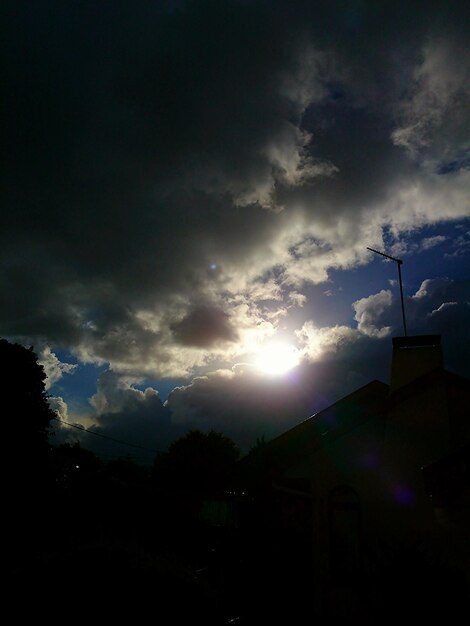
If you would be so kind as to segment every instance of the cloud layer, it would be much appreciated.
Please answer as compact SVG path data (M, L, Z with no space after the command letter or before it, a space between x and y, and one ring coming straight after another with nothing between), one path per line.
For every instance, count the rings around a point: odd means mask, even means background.
M317 284L328 290L332 272L358 269L370 261L367 246L413 255L440 245L447 239L438 233L405 243L411 234L428 225L460 220L470 217L469 104L468 4L368 2L205 1L142 3L60 3L45 1L7 3L2 6L6 147L5 165L2 169L2 204L5 216L0 235L0 272L3 289L0 330L3 336L69 351L83 363L109 364L111 373L123 380L202 376L172 394L167 404L178 417L189 400L197 406L221 389L250 389L251 373L231 368L253 354L266 339L289 329L309 362L340 345L345 349L357 342L386 340L397 327L396 299L385 289L352 298L351 318L319 327L311 294ZM420 293L409 300L410 318L422 312L425 327L448 330L444 317L458 315L465 305L448 283L449 294L424 314ZM67 369L54 362L50 352L43 355L52 384ZM242 392L240 415L259 410ZM97 404L108 397L101 387L94 399L96 412L104 414ZM459 250L468 255L468 236L463 233ZM141 406L156 402L151 393L140 397Z
M303 360L285 378L266 377L252 364L239 364L230 369L219 369L194 378L189 384L175 387L163 404L155 389L147 388L143 391L137 388L138 381L107 371L100 376L97 393L90 399L93 409L86 418L93 431L128 442L145 442L146 447L160 450L189 429L218 430L232 437L245 452L260 438L270 439L373 379L389 382L392 346L391 337L395 328L401 326L401 309L397 298L389 291L383 291L353 303L358 321L356 328L341 326L317 328L310 319L297 333ZM446 368L470 378L468 358L470 339L467 328L470 310L470 282L459 284L446 280L425 280L414 295L405 300L409 325L419 327L420 334L440 334L445 337L444 357ZM82 439L83 443L101 453L109 451L110 442L94 441L87 435L69 431L63 427L59 438ZM61 398L53 398L53 406L62 418L67 419L67 407ZM130 454L136 451L118 445L119 454Z

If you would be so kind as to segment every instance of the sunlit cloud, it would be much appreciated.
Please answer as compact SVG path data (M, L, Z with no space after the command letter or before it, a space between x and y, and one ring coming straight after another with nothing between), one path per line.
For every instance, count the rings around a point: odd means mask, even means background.
M62 362L58 359L57 355L52 352L49 346L44 346L38 353L38 360L46 375L45 385L45 389L48 390L66 374L72 374L77 369L78 365L69 363Z
M371 337L382 338L389 336L391 332L391 326L381 326L377 324L377 320L380 319L381 314L391 306L392 300L392 293L388 290L383 290L378 293L358 300L352 304L355 311L355 318L358 323L358 330L363 333Z
M319 328L310 320L303 324L302 328L295 332L302 346L302 351L306 358L311 361L316 361L325 356L333 354L348 344L354 343L358 338L359 334L357 330L346 326L337 325L332 327L325 327Z

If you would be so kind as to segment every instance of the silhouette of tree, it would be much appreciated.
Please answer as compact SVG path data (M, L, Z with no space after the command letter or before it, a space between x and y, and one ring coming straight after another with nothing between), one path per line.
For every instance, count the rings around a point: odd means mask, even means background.
M77 442L73 444L65 443L51 447L51 464L57 489L61 489L68 488L73 485L86 479L95 480L97 473L102 469L103 463L92 451L82 447L80 443Z
M158 456L154 464L153 475L156 485L162 488L179 491L206 494L217 494L228 487L235 464L239 457L240 451L232 440L219 432L213 431L206 433L196 430L191 430L183 437L172 443L167 452Z
M34 466L37 473L44 468L47 461L47 454L49 450L48 439L50 422L56 416L48 404L45 388L46 375L32 347L28 349L16 343L11 343L2 338L0 342L0 360L4 387L9 398L9 409L10 419L8 425L18 447L25 451L22 460L24 466Z
M149 472L148 468L138 464L130 458L118 458L107 462L105 468L107 476L123 483L132 484L142 484L146 482L148 478Z
M256 440L255 444L249 449L248 454L248 455L252 454L256 454L260 451L264 451L266 449L267 443L264 433L261 437L257 437Z
M278 450L272 448L263 436L256 439L255 443L241 460L237 467L237 487L242 490L247 490L253 492L270 488L272 481L277 479L282 463L282 457Z
M33 349L0 338L0 362L4 387L4 422L10 448L13 452L10 471L8 475L6 508L9 513L7 522L9 526L8 536L17 551L13 568L17 567L21 561L42 548L48 540L51 525L50 510L53 483L50 468L50 447L48 442L49 426L55 415L49 406L45 389L46 376Z

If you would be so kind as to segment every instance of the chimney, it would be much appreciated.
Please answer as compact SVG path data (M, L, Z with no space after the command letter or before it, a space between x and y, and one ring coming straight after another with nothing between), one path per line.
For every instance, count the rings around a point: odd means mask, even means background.
M391 372L390 393L423 375L435 369L443 367L443 358L441 346L441 339L440 335L423 335L417 336L396 337L392 339L393 345L393 352Z

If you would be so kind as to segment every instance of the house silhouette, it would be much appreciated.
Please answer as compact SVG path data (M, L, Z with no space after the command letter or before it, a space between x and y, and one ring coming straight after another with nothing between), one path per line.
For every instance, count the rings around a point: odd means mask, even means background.
M290 594L294 597L296 584L309 599L300 603L325 623L391 623L406 617L420 620L457 615L468 595L470 576L470 501L469 471L470 449L470 380L444 370L440 335L394 337L390 385L374 380L269 442L257 454L247 455L243 470L245 488L252 494L253 514L247 523L258 524L265 539L279 556L279 580L289 581Z

